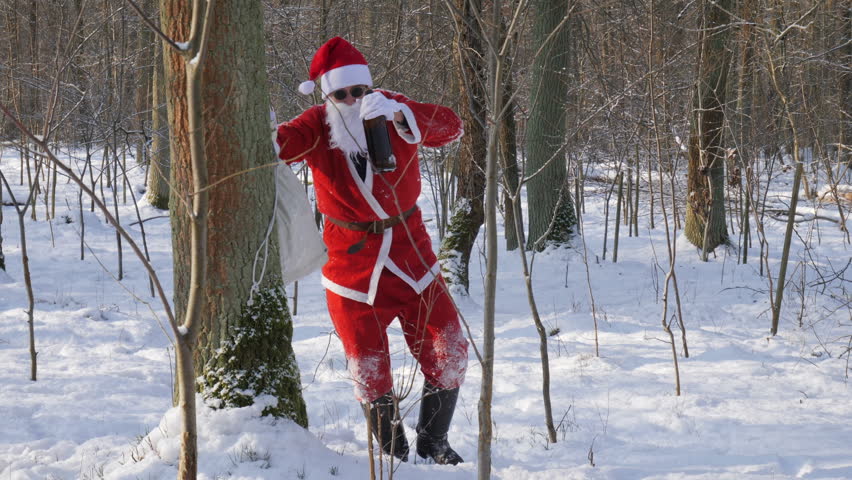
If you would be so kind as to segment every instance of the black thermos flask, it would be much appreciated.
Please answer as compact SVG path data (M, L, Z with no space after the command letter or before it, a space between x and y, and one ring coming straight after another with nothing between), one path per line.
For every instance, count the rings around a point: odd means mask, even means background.
M363 121L369 157L375 170L381 173L394 171L396 168L396 159L392 152L390 139L387 127L387 120L385 116L380 116L372 119L366 119ZM367 90L367 94L372 93L372 90Z

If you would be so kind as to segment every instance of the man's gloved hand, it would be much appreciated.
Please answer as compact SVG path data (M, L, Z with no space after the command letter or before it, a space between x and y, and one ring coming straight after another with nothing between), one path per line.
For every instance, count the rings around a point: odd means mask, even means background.
M361 119L366 120L381 116L385 116L388 121L393 120L395 113L401 110L401 105L394 100L388 98L378 92L374 92L364 96L361 102L360 115Z

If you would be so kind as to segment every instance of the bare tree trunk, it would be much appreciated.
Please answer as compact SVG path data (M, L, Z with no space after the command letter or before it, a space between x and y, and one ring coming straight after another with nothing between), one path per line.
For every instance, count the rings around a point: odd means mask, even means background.
M442 272L448 284L462 287L465 294L469 288L469 265L472 249L484 220L483 199L485 188L486 133L485 128L485 100L486 96L483 33L475 27L482 8L481 0L456 0L455 5L460 17L455 19L457 26L454 57L458 78L460 104L459 115L465 126L465 134L461 139L456 169L457 189L452 215L438 256L441 261Z
M509 109L503 119L503 125L501 131L500 155L503 174L504 189L503 202L506 248L509 251L516 249L525 242L523 226L523 214L522 209L516 207L513 198L520 193L519 169L517 155L516 131L517 127L514 116L514 85L511 79L511 75L506 75L503 104ZM520 225L520 229L512 228L516 223Z
M152 83L154 79L154 71L157 59L162 58L154 52L161 49L160 43L154 40L154 32L143 26L136 33L136 52L138 59L135 71L133 76L139 79L135 84L135 99L134 132L136 140L135 149L136 162L140 164L146 164L147 157L148 125L148 110L152 108ZM147 15L153 12L154 0L144 0L143 10Z
M616 181L618 186L617 193L616 213L613 250L613 257L612 259L613 263L617 263L618 247L622 210L623 188L623 171L618 173Z
M33 2L29 9L29 21L30 37L29 41L30 57L31 62L30 67L30 87L27 89L29 94L25 96L25 101L28 100L28 114L30 117L29 126L33 131L37 131L38 120L37 119L37 112L41 112L39 91L35 80L39 78L39 70L41 65L39 51L39 40L40 36L38 20L39 15L38 10L38 2ZM35 214L35 208L32 213ZM35 196L32 200L35 201Z
M662 307L661 324L664 331L668 336L671 348L675 378L675 388L677 397L681 395L681 383L676 346L670 320L668 314L668 295L670 282L674 284L675 289L683 343L686 357L686 346L685 329L681 313L679 294L677 288L677 280L675 272L676 256L677 251L674 242L677 232L677 226L674 227L674 233L670 229L668 215L665 206L665 196L662 188L663 182L662 168L658 168L658 174L661 187L660 194L660 205L666 234L669 269L666 275L662 298L663 309ZM658 163L662 157L662 142L660 136L660 129L657 119L655 97L655 78L653 73L648 76L648 92L653 130ZM651 41L648 48L648 67L650 72L654 71L654 42ZM655 25L655 10L652 2L649 14L651 38L653 38ZM674 190L672 198L674 202Z
M649 154L647 164L648 185L649 193L649 228L653 230L655 227L655 220L654 207L655 203L654 186L654 179L652 165L652 155ZM658 164L657 166L658 170L662 168L661 159L658 158ZM653 49L654 42L653 37L649 42L649 46ZM660 182L660 194L662 197L662 179Z
M257 167L275 161L269 137L269 106L262 21L262 1L219 0L209 26L211 51L203 70L203 91L188 78L195 64L170 50L166 63L171 140L172 192L170 203L174 242L175 302L178 318L197 319L193 357L195 386L205 398L216 398L224 408L252 405L257 395L272 395L280 401L264 409L263 414L289 418L303 426L308 426L298 366L291 345L293 326L281 278L277 236L267 237L275 200L274 169ZM187 38L185 31L190 12L183 1L164 0L160 18L172 38ZM187 106L197 103L197 116L204 112L204 123L190 124L194 114ZM210 181L197 178L201 170L195 164L203 157ZM212 213L206 220L197 210L202 207ZM207 262L206 273L202 275L198 262ZM199 287L197 281L203 277L207 283ZM206 228L195 226L204 219ZM202 199L210 205L196 204Z
M745 144L747 135L751 137L750 127L752 123L750 119L751 107L745 90L752 72L753 44L752 25L746 23L740 29L740 54L738 62L736 93L736 112L738 123L735 133L736 158L739 170L740 213L741 261L745 265L748 260L749 236L750 238L749 210L750 194L744 191L744 185L748 185L746 172L749 167L751 154ZM740 16L748 21L753 15L754 0L744 0L740 6Z
M208 214L209 210L208 169L206 152L202 74L206 65L209 35L214 19L212 14L216 1L209 0L203 13L201 0L193 0L191 7L172 0L160 0L161 23L170 39L188 39L185 49L177 48L170 57L169 88L170 117L174 138L181 136L181 144L186 146L184 160L191 171L191 178L182 183L187 198L180 200L192 203L179 210L184 217L178 219L189 222L189 243L189 250L188 283L184 277L185 269L175 267L176 284L187 285L186 297L176 296L175 304L182 322L177 334L176 361L178 405L181 412L181 451L178 468L178 479L193 480L197 477L198 460L197 449L195 358L197 341L204 322L203 296L208 283ZM181 111L183 115L179 116L173 111Z
M78 213L80 228L79 226L80 232L79 234L80 238L79 250L80 248L80 259L81 261L85 259L85 247L86 225L83 213L83 202L84 190L81 186L78 191ZM86 176L86 170L91 170L92 166L92 158L91 145L87 142L85 146L86 152L86 158L83 170L80 175L81 181Z
M529 232L528 247L541 250L551 245L561 245L567 243L569 236L577 221L567 180L566 157L567 104L568 98L567 71L575 54L572 50L571 32L565 24L572 6L561 0L539 0L533 3L536 11L533 29L533 46L540 50L534 59L531 75L530 110L527 132L528 144L527 175L530 179L527 185Z
M17 212L18 220L23 272L28 301L26 314L27 314L28 333L30 360L30 381L37 381L37 359L38 353L35 347L34 318L34 309L35 303L29 264L27 245L25 220L26 212L30 205L29 200L22 205L19 205L5 176L0 172L0 180L4 183L0 186L0 190L4 184L8 192L12 202ZM31 190L30 196L34 196L35 190Z
M113 133L112 154L114 162L113 171L115 176L113 179L112 185L113 213L116 220L120 222L118 195L118 184L117 177L119 166L118 168L117 143L116 132L114 128ZM116 230L117 271L117 277L119 281L123 280L123 255L121 235Z
M624 192L624 201L625 205L624 210L624 217L623 222L625 226L628 226L628 237L632 237L632 223L633 207L632 203L633 195L633 181L632 168L630 167L629 156L627 160L627 169L626 192Z
M148 191L147 196L150 203L160 209L168 209L170 189L169 185L170 173L170 138L168 124L168 113L166 103L163 57L163 48L158 41L154 50L155 55L153 72L152 89L151 124L152 140L148 176Z
M803 174L803 164L797 161L794 176L791 197L785 234L777 281L775 298L772 313L772 322L771 333L774 337L778 331L780 316L781 306L783 298L786 278L786 272L789 261L789 255L791 244L798 200L798 192Z
M499 26L500 12L500 2L494 2L491 41L491 49L488 56L489 86L493 89L491 93L492 105L491 127L488 131L485 178L486 267L484 291L483 320L483 344L482 381L478 407L479 437L477 456L477 480L487 480L491 479L491 444L493 436L491 415L493 392L496 284L497 260L498 253L496 227L498 156L503 95L503 59L496 49L500 42Z
M729 242L725 220L724 197L725 178L724 173L724 149L722 145L726 86L729 63L729 55L727 45L727 27L733 2L729 0L714 2L702 0L702 21L700 27L700 56L693 117L689 143L688 192L685 234L692 244L702 249L701 258L706 261L710 252L720 245Z
M790 203L782 253L777 281L776 290L772 312L772 320L771 333L774 337L778 331L782 301L784 292L789 254L792 239L800 185L803 174L803 165L799 157L799 136L793 115L790 109L788 98L779 85L776 73L776 67L770 47L767 45L766 49L769 66L769 74L774 88L782 102L792 135L795 170Z
M852 171L852 148L849 147L852 142L852 109L852 72L847 68L843 72L840 82L840 96L841 108L839 114L839 118L841 122L840 135L840 144L838 150L838 163L842 165L844 157L846 157L847 179ZM844 49L844 55L846 59L852 58L852 42L848 41L849 35L852 35L852 9L847 6L843 12L840 31L845 33L847 41ZM842 5L844 2L838 2Z
M634 236L639 237L639 225L638 221L640 184L641 174L641 165L639 153L639 144L637 140L636 146L635 171L634 200L633 216L631 222L633 226Z
M550 391L550 375L547 333L538 311L532 283L532 276L527 259L525 244L521 241L519 251L521 258L527 296L528 301L539 338L539 346L542 369L542 389L545 424L548 431L548 439L552 444L557 442L556 430L553 422L552 407ZM515 220L514 225L518 237L522 236L522 225L519 218ZM519 197L515 194L513 201L517 211L521 211Z
M6 267L5 256L3 252L3 244L2 227L4 218L2 206L3 204L3 193L4 189L0 185L0 271L5 271ZM4 149L0 148L0 158L2 158L3 150Z

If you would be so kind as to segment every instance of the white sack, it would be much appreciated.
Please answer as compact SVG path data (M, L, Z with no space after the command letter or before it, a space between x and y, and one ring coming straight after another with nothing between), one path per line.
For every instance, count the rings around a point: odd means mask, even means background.
M327 260L327 251L314 219L314 213L310 205L304 186L288 165L282 162L275 170L276 201L274 211L276 228L279 240L280 259L283 283L285 286L300 279L323 266ZM277 157L280 150L277 141L277 122L274 110L270 109L271 139Z
M304 277L324 265L327 260L327 251L314 219L314 214L307 197L304 185L292 171L290 167L282 162L276 169L276 189L275 222L279 240L280 258L283 282L285 286Z

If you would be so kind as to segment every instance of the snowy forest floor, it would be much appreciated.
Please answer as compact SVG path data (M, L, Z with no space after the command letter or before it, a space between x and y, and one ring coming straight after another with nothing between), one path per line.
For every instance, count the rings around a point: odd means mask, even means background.
M683 238L677 238L677 274L690 356L684 359L679 330L675 329L683 394L676 397L671 347L661 327L663 283L668 266L666 238L661 217L650 231L647 205L641 209L639 237L628 237L622 227L617 263L612 263L612 224L606 261L602 254L604 197L589 183L583 223L589 262L587 277L581 236L572 247L535 255L533 277L536 301L548 330L554 415L558 428L558 443L548 443L543 414L538 336L528 307L518 252L499 251L494 406L493 477L504 479L702 479L711 480L852 479L852 407L846 357L851 334L849 269L850 249L836 223L820 220L797 223L778 336L770 336L769 282L760 272L756 236L748 264L738 264L736 247L720 248L705 264ZM145 271L128 250L124 252L124 280L118 284L116 236L99 214L84 212L87 250L81 262L76 186L59 181L54 222L26 220L26 233L36 301L35 332L39 378L31 383L20 239L15 208L3 205L2 244L8 271L0 277L0 480L47 479L174 479L180 443L177 410L172 408L173 349L162 325L162 307L149 295ZM294 339L309 415L308 432L290 422L259 417L265 398L253 407L222 411L199 408L199 479L369 479L365 421L352 393L341 345L333 334L317 272L300 282ZM396 466L394 477L405 479L471 479L476 473L477 415L481 371L471 348L469 369L449 438L467 463L454 467L410 463ZM456 298L477 344L481 344L484 260L482 234L471 264L471 296ZM167 217L144 223L151 258L169 294L172 288L170 231ZM421 381L396 324L389 329L397 384L419 389ZM771 275L777 276L785 223L766 219ZM18 199L24 198L16 152L7 149L0 165ZM144 172L137 166L128 175L143 218L165 215L143 201ZM791 172L773 179L769 200L782 204L789 199ZM413 440L418 405L414 393L402 402L409 439ZM136 220L130 195L119 208L124 225ZM420 204L427 219L435 209L426 184ZM600 356L596 356L591 291L598 325ZM836 205L811 212L836 218ZM438 248L435 221L426 223ZM40 199L36 214L43 219L45 207ZM676 313L671 293L669 315Z

